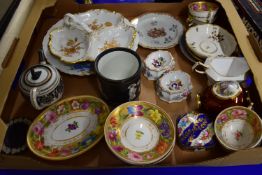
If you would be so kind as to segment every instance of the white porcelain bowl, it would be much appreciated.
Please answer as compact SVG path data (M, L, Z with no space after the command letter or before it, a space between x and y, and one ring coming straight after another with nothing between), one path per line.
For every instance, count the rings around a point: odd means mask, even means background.
M188 95L190 95L192 91L193 86L192 85L190 77L187 73L184 72L179 70L180 71L171 71L167 73L164 74L158 81L157 89L157 93L161 100L165 101L169 103L175 102L179 102L186 99Z
M215 121L214 127L215 129L215 133L219 141L226 149L235 151L238 150L252 148L256 147L261 142L262 136L262 125L261 120L257 113L256 113L248 108L240 106L233 106L235 107L231 107L227 108L220 113L217 117Z
M167 51L164 51L160 50L158 51L157 51L150 53L144 61L144 75L150 80L156 80L164 73L173 69L174 69L175 65L175 61L171 53Z
M199 25L189 28L189 29L186 33L186 42L187 46L193 53L199 57L204 58L218 56L231 56L231 54L235 51L237 44L236 40L235 40L234 36L224 29L217 25L207 24L203 24L205 25Z

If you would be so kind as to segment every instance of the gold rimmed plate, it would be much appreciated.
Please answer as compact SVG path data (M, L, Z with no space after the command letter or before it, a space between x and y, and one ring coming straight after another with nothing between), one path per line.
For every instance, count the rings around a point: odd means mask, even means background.
M164 110L157 106L147 102L138 101L134 101L125 103L119 106L112 111L106 121L104 129L106 142L110 149L117 157L126 162L132 164L141 165L157 163L163 160L170 152L172 150L175 143L175 132L174 125L167 113Z
M63 160L71 158L79 155L85 152L94 146L103 136L103 129L106 118L109 113L109 109L107 105L103 101L98 98L91 96L76 96L61 101L51 106L40 114L34 121L31 125L28 131L27 136L27 142L29 147L33 153L42 158L50 160Z

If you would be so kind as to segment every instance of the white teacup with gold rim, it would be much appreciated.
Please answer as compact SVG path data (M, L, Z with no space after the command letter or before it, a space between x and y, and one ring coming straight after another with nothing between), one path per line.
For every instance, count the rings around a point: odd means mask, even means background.
M189 14L189 18L191 18L192 22L197 23L213 23L215 19L215 17L219 8L218 4L213 2L197 1L198 2L193 2L188 5Z
M260 118L257 113L246 107L238 106L227 108L218 114L214 124L215 133L219 141L226 149L234 151L253 148L259 145L262 139L262 123Z

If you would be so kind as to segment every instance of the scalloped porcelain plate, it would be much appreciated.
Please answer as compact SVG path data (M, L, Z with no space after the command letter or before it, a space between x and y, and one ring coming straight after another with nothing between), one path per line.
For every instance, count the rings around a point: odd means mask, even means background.
M48 30L42 42L42 46L46 59L49 63L55 67L60 71L67 74L79 76L85 76L89 75L94 74L94 63L89 61L78 63L72 64L68 64L62 61L52 54L51 53L48 47L49 38L50 32L54 30L55 28L59 28L64 26L64 19L61 19ZM129 21L125 18L123 19L124 23L120 22L112 23L114 25L124 25L122 26L128 25L130 26L131 25ZM139 39L138 35L136 35L132 49L132 50L136 50L138 46ZM109 13L114 13L116 12L111 12L107 10L102 10L98 9L98 11L105 13L109 16L110 16ZM89 11L88 11L84 13L89 15ZM89 10L94 12L97 10ZM118 19L121 21L122 21L122 19ZM87 18L89 17L87 16L86 16Z
M120 13L114 12L104 9L91 9L93 10L89 10L86 12L75 14L65 15L64 20L66 24L71 25L81 25L80 28L84 26L85 26L92 32L103 28L113 26L124 25L125 21L125 19ZM76 20L78 21L74 21L74 19ZM80 24L76 23L79 22Z
M140 40L139 43L142 47L153 49L167 49L175 46L178 42L183 33L183 27L181 23L172 16L168 14L164 13L147 13L132 20L131 23L137 28Z
M71 158L79 155L85 152L95 145L103 136L103 129L106 118L109 113L109 109L107 105L101 100L95 97L89 96L76 96L61 101L53 105L41 113L34 121L31 125L28 131L27 136L27 142L29 147L33 153L42 158L50 160L63 160Z
M188 47L193 53L199 57L203 58L219 56L229 56L235 51L237 44L236 40L235 40L234 36L224 29L219 26L215 25L207 24L203 24L205 25L199 25L192 27L187 31L185 35L186 39L186 43Z
M75 63L83 62L88 60L87 52L89 47L89 35L85 32L76 28L62 27L61 28L57 28L50 32L49 49L52 54L58 57L62 61L66 63L72 64Z
M122 47L129 48L135 51L136 50L138 45L137 32L135 28L131 26L113 26L102 29L101 29L93 33L92 34L90 40L90 46L88 50L88 57L89 55L91 61L95 61L96 57L102 52L107 49L108 49L116 47Z
M170 117L159 107L147 102L137 101L128 102L121 105L114 109L109 115L106 121L104 129L105 137L107 144L112 152L119 158L124 161L131 164L142 165L148 164L157 163L165 158L169 154L175 143L175 134L174 125Z

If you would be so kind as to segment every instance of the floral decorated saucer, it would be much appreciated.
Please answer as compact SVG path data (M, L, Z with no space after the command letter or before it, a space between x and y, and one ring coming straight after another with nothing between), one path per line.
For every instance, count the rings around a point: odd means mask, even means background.
M178 42L183 33L183 27L181 23L172 16L168 14L164 13L147 13L132 20L131 23L137 28L139 35L140 40L139 43L142 47L153 49L167 49L175 46Z
M125 19L120 13L114 12L104 9L93 9L82 13L74 14L66 14L63 19L65 24L69 26L74 26L77 28L84 28L86 31L91 32L104 28L112 26L115 26L124 25L125 21Z
M119 106L112 111L106 121L104 129L105 137L107 144L111 150L117 157L126 162L131 164L142 165L156 163L163 160L170 152L173 147L175 143L175 132L173 123L168 115L160 108L148 102L137 101L125 103Z
M53 105L41 113L34 121L31 125L28 131L27 136L27 142L29 147L33 153L42 158L52 160L63 160L71 158L81 154L88 150L96 144L103 136L103 128L106 118L109 113L109 109L107 105L101 100L95 97L89 96L78 96L76 97L68 98L57 103Z
M248 108L240 106L233 106L235 107L231 107L227 108L220 113L217 117L215 121L214 127L215 129L215 133L219 141L226 149L231 150L235 150L233 151L244 149L253 148L259 145L262 139L262 123L260 118L255 112Z
M206 24L202 25L198 25L190 28L186 33L186 43L188 47L193 53L199 57L203 58L219 56L229 56L235 51L237 44L237 43L233 35L221 27L216 25L209 24Z
M164 51L161 50L157 51L150 53L144 61L144 75L150 80L155 80L159 78L163 73L168 71L174 69L175 65L175 61L171 53L167 51Z
M89 56L91 61L95 61L96 57L102 52L107 49L113 48L116 47L122 47L129 48L135 51L137 49L138 43L137 32L135 28L131 26L112 26L110 27L104 28L92 33L90 37L90 46L88 50L88 58Z
M72 64L75 63L87 61L89 59L87 56L87 51L89 47L89 35L85 32L79 29L75 28L62 27L60 28L54 29L51 33L50 31L49 49L52 54L58 57L61 61Z
M190 95L192 91L193 86L192 85L190 77L186 72L180 71L171 71L166 73L158 80L157 89L157 93L161 100L165 101L169 103L175 102L179 102L186 99L188 95Z

